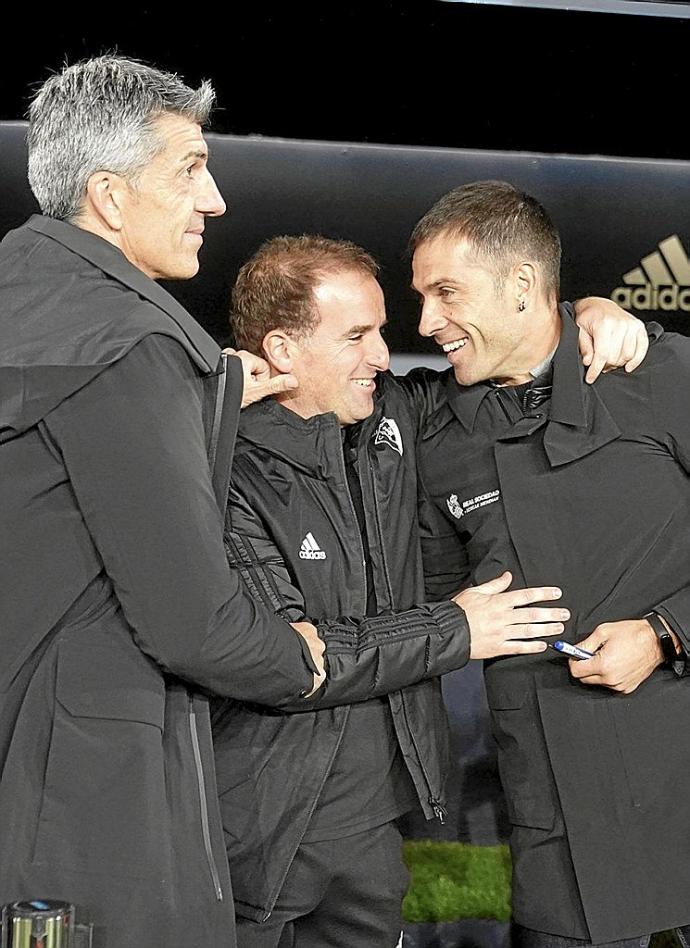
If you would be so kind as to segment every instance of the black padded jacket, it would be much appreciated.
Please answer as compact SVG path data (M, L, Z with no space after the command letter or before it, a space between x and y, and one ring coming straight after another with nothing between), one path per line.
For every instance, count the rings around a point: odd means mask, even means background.
M221 808L238 914L260 921L268 919L329 773L347 721L350 704L387 694L401 750L426 817L442 816L447 755L447 725L438 675L464 665L469 657L469 635L463 611L451 602L425 604L416 515L417 493L414 450L417 431L416 408L391 376L379 376L375 413L361 425L358 466L378 615L366 619L367 593L361 534L347 483L340 426L332 413L304 420L272 400L252 407L241 416L226 531L227 555L255 595L291 621L306 616L316 622L327 644L328 679L315 698L286 702L277 710L234 701L221 703L215 711L214 739Z

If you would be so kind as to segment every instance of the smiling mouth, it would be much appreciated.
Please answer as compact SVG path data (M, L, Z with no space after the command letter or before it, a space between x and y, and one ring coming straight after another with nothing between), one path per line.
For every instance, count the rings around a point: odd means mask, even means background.
M353 379L352 381L359 386L365 388L375 388L375 382L373 378L361 378L359 379Z
M460 339L450 342L440 344L445 353L450 353L464 347L467 342L469 341L469 337L464 337Z

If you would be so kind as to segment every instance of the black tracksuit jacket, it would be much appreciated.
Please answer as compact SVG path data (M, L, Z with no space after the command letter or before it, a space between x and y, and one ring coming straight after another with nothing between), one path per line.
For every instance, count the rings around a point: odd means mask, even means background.
M389 377L379 377L379 394L373 415L363 423L359 444L359 473L378 616L366 618L367 594L361 534L347 483L340 426L332 413L305 420L271 400L242 413L234 466L226 543L230 563L241 570L251 591L292 621L305 615L316 621L327 642L328 680L315 698L296 702L274 712L242 702L227 702L218 707L213 728L221 807L238 913L261 922L269 916L326 781L346 725L350 703L387 694L401 751L427 819L442 814L447 752L447 724L438 676L467 662L469 638L464 612L451 602L424 605L424 590L416 518L417 496L414 450L417 423L409 398ZM303 544L308 533L316 542Z

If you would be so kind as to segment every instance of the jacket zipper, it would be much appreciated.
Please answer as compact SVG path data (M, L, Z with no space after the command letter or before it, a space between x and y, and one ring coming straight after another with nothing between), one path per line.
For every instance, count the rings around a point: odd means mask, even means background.
M408 720L404 697L401 693L401 705L408 733L416 752L418 763L424 777L429 795L428 801L436 817L443 826L447 811L440 802L433 797L431 782L413 732ZM389 574L381 524L380 520L378 499L376 493L376 481L372 464L367 451L367 462L371 480L373 502L379 545L388 591L391 608L395 609L396 605Z
M494 397L495 397L502 412L509 424L512 426L516 424L517 419L513 418L507 408L501 396L499 388L495 388L494 391L495 393Z
M223 902L223 893L217 868L212 850L210 836L205 782L202 765L198 734L192 696L188 694L188 718L196 772L199 799L203 841L208 865L217 900Z
M366 577L366 564L364 556L364 549L361 538L358 520L348 484L343 447L341 442L339 453L339 464L342 474L345 493L348 499L359 544L360 554L360 559L362 566L364 582L364 595L365 613L368 591ZM308 826L315 809L341 743L350 708L346 708L347 713L343 725L340 730L337 742L324 773L322 782L314 799L307 821ZM281 890L290 868L291 862L286 869L277 891ZM262 923L267 921L272 916L272 910L261 919ZM338 438L340 441L340 429L336 424Z
M373 503L379 546L381 553L381 560L383 564L389 600L392 609L395 607L394 596L388 568L383 537L378 500L376 493L376 483L373 466L367 450L367 463L371 481Z
M429 805L431 806L435 816L443 826L445 819L447 815L447 810L440 801L435 798L432 793L431 782L416 740L413 729L410 727L407 714L407 710L403 697L401 704L409 735L416 752L418 762L426 783L427 789L429 793L428 800Z
M318 804L318 801L324 786L329 775L334 761L341 744L345 728L349 714L349 706L345 706L346 713L343 725L340 729L337 741L335 746L324 771L323 777L308 814L307 820L305 826L308 827L314 812ZM292 860L290 860L281 879L279 884L275 889L276 894L270 896L274 906L279 894L282 890L289 871L292 864ZM261 923L265 923L272 916L273 909L261 918ZM297 848L302 845L303 834L298 844Z
M363 611L363 615L366 615L368 597L368 593L366 563L364 552L364 547L361 536L359 522L352 497L349 488L344 453L344 448L341 443L341 448L339 452L339 461L343 479L343 484L349 503L359 547L361 564L363 573L363 586L364 590Z

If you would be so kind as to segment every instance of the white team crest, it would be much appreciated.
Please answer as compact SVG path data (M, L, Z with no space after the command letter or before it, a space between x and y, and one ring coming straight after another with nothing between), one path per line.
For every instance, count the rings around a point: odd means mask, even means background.
M446 501L449 512L458 519L462 518L464 511L462 506L460 503L456 494L452 494Z
M446 501L448 509L452 516L458 519L478 509L486 507L499 501L500 497L500 489L493 489L466 499L460 502L456 494L451 494Z
M403 445L401 435L397 424L395 420L384 417L375 432L375 444L385 443L394 449L399 455L403 456Z

